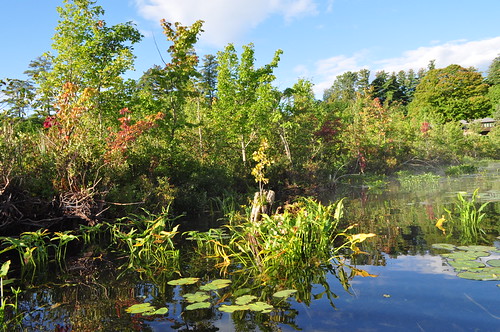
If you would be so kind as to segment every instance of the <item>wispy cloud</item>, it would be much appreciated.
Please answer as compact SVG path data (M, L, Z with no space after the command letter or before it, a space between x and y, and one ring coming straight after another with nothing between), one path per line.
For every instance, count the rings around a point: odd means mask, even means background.
M369 69L373 73L383 70L390 72L395 72L403 70L426 68L431 60L435 60L435 64L439 68L445 67L451 64L456 64L466 67L474 67L482 71L485 71L494 58L500 54L500 36L493 38L475 41L458 40L431 46L421 47L403 52L401 56L392 58L374 60L370 59L368 50L356 53L351 56L341 55L317 61L313 70L316 83L315 88L315 92L318 97L322 95L324 90L330 87L333 83L336 77L348 71L357 71L363 68Z
M204 31L201 37L202 41L220 48L230 42L237 42L245 33L254 28L272 15L282 15L287 22L304 15L314 15L318 12L315 0L237 0L185 0L181 1L175 0L134 0L140 13L145 18L157 21L163 18L172 22L180 22L186 25L191 24L197 20L205 20Z

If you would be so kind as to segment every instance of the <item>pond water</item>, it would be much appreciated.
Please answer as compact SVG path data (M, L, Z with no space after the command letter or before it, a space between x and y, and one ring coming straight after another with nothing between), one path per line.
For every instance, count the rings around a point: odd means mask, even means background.
M314 271L295 271L297 282L309 293L298 300L294 297L272 300L273 310L268 313L253 311L222 312L218 308L229 301L228 291L221 289L210 293L213 307L187 311L182 295L188 292L195 292L200 285L172 286L166 282L176 278L175 271L141 280L138 276L116 279L117 272L102 267L93 274L82 276L86 280L66 278L64 283L58 282L24 292L21 298L20 308L27 313L23 321L23 330L30 331L302 331L500 331L500 280L471 280L458 277L457 272L442 255L448 251L431 247L436 243L462 244L457 237L445 234L435 226L436 220L447 213L444 208L451 209L459 192L471 193L479 187L478 203L490 201L485 210L487 216L483 223L487 233L485 241L479 244L493 246L489 258L500 258L500 163L491 163L477 174L422 182L414 182L403 185L395 182L369 187L350 186L345 190L332 194L331 199L346 196L346 211L348 219L358 224L356 231L377 233L376 237L366 240L361 249L367 253L345 263L354 264L372 276L357 276L343 283L341 273L320 266ZM200 282L205 282L222 277L213 269L199 260L184 264L184 275L201 277ZM169 309L167 314L148 316L126 313L131 304L150 303L156 308L164 307ZM259 291L265 293L266 286L262 285Z

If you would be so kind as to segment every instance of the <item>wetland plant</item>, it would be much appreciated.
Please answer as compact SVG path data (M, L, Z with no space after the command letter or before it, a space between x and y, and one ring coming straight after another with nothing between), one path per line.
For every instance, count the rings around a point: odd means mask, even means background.
M352 227L342 230L338 229L343 213L343 205L342 200L334 204L324 205L313 199L302 199L296 203L285 206L282 213L276 213L272 215L263 215L261 220L257 222L250 222L248 217L237 223L233 221L226 225L224 230L213 230L203 233L194 231L188 232L189 239L197 241L198 247L202 249L205 256L219 258L217 267L225 269L232 263L244 269L253 269L266 276L279 275L281 271L291 268L300 268L325 264L339 257L343 251L350 249L355 253L360 252L356 245L375 234L360 234L352 235L347 233Z
M460 233L460 241L465 244L469 243L473 243L484 240L485 231L482 229L481 225L482 221L486 214L483 211L488 204L487 202L478 207L477 199L479 188L473 192L473 193L470 199L465 199L465 193L461 192L457 193L457 198L452 210L445 209L449 216L451 223Z

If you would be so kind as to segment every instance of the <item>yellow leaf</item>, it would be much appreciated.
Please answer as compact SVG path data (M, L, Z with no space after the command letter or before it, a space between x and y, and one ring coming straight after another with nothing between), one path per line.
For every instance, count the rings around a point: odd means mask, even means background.
M362 242L366 239L370 237L373 237L377 235L373 233L361 233L357 234L351 235L350 240L353 242Z
M368 272L364 270L353 268L353 270L355 273L355 275L358 275L364 277L378 277L378 275L371 274Z
M445 220L444 215L439 219L438 219L435 225L437 228L443 232L443 235L446 235L446 230L443 226L443 223L447 221Z

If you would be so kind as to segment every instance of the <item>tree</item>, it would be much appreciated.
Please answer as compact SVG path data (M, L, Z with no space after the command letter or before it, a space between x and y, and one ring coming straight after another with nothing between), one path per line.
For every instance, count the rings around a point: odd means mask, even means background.
M94 95L92 99L96 106L94 110L98 111L100 118L107 108L114 110L115 107L105 107L105 103L109 95L115 92L114 89L119 89L123 81L121 75L133 68L133 44L139 42L142 36L134 26L132 22L122 23L108 27L102 17L105 11L99 6L95 6L95 1L89 0L63 0L64 6L56 8L61 18L56 28L52 46L55 54L47 53L43 55L44 62L34 63L35 69L33 77L40 87L40 92L52 105L64 85L69 82L79 87L79 92L90 88ZM46 70L47 62L51 63L50 70Z
M25 116L34 98L34 87L31 82L17 79L6 79L5 86L0 91L0 110L4 110L6 115L20 118Z
M218 63L217 96L217 101L213 106L211 117L215 125L224 129L224 141L232 145L237 144L241 153L241 160L245 167L247 163L247 147L257 137L257 133L268 126L268 118L276 100L271 83L274 81L273 69L277 67L282 50L277 50L271 62L259 68L255 68L254 44L243 45L243 51L239 59L233 44L229 44L224 51L219 52L217 58Z
M491 101L492 105L492 112L495 118L500 118L500 56L497 56L492 62L489 67L488 74L486 80L488 84L490 84L488 95Z
M457 120L469 120L489 116L491 109L490 99L487 97L488 85L484 83L483 77L475 69L467 69L457 65L451 65L442 69L430 69L417 86L414 99L410 105L410 114L415 115L438 115L445 122Z

